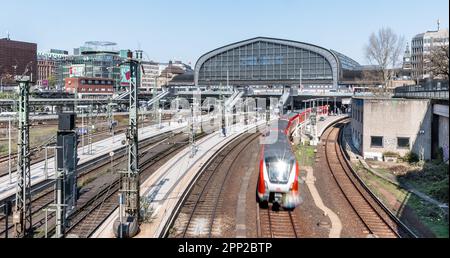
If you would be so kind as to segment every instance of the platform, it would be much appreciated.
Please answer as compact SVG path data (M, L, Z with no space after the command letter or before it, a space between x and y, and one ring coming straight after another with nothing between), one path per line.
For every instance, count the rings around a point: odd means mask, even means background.
M107 155L111 152L124 147L121 140L125 140L125 134L122 133L94 143L92 143L92 154L83 154L83 150L79 145L78 152L79 161L77 165L81 165L101 156ZM154 125L142 128L139 129L139 141L144 140L167 132L180 130L186 126L187 126L187 122L179 123L173 123L166 122L161 124L162 129L156 128L160 125ZM0 201L15 193L17 175L15 171L12 175L12 180L10 184L9 179L9 175L6 175L0 178ZM30 168L31 174L31 184L34 185L44 181L45 179L45 171L44 173L45 162L44 161L33 164ZM55 170L54 159L48 159L48 178L53 178ZM87 146L84 146L85 150L84 152L87 152Z
M319 121L317 122L317 126L318 138L322 137L322 135L328 127L336 122L336 121L349 117L349 115L347 114L342 114L344 115L326 116L322 116L326 119L323 121Z
M257 126L264 126L266 121L260 121L252 125L236 124L229 128L227 137L223 137L218 131L209 135L197 142L198 149L194 157L190 157L191 151L190 147L184 149L156 171L146 181L142 183L140 188L141 198L147 198L153 211L150 223L143 223L140 228L141 230L136 238L156 238L160 236L173 211L184 192L200 170L203 165L218 151L224 146L240 135L246 132L257 132ZM94 238L114 238L113 226L114 222L118 217L118 208L99 228L92 236Z

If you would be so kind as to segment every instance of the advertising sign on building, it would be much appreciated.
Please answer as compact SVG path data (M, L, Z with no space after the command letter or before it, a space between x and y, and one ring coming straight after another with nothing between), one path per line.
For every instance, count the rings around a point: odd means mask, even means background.
M125 66L121 66L121 77L120 85L123 86L129 86L131 76L130 72L130 68L129 65L123 65Z
M83 64L79 64L75 65L72 65L69 69L69 77L84 77L85 75L85 65Z
M345 105L350 105L352 100L351 98L343 98L342 100L342 104Z

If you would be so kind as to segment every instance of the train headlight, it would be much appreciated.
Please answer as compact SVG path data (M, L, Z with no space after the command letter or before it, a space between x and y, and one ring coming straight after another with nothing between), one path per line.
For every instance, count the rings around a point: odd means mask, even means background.
M285 171L287 170L288 166L286 163L286 162L280 160L276 162L275 166L276 170L280 172Z

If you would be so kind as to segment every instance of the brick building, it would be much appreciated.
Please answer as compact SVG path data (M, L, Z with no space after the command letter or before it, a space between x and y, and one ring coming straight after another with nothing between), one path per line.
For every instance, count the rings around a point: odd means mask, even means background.
M37 80L37 44L33 43L23 42L11 40L8 38L0 39L0 77L3 78L2 82L8 84L15 84L14 77L16 75L22 75L25 71L26 67L28 66L28 71L25 75L31 76L33 82Z
M114 79L102 78L77 77L76 77L70 78L65 78L65 88L66 92L73 93L77 92L79 98L84 98L88 97L97 98L106 98L113 95L114 91L114 83L115 83Z

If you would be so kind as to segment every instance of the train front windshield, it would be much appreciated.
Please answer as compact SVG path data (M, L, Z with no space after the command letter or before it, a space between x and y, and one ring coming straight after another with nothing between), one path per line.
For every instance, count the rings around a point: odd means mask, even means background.
M284 184L288 183L288 182L293 165L293 162L288 160L284 160L277 158L268 158L265 160L270 182L276 184Z

